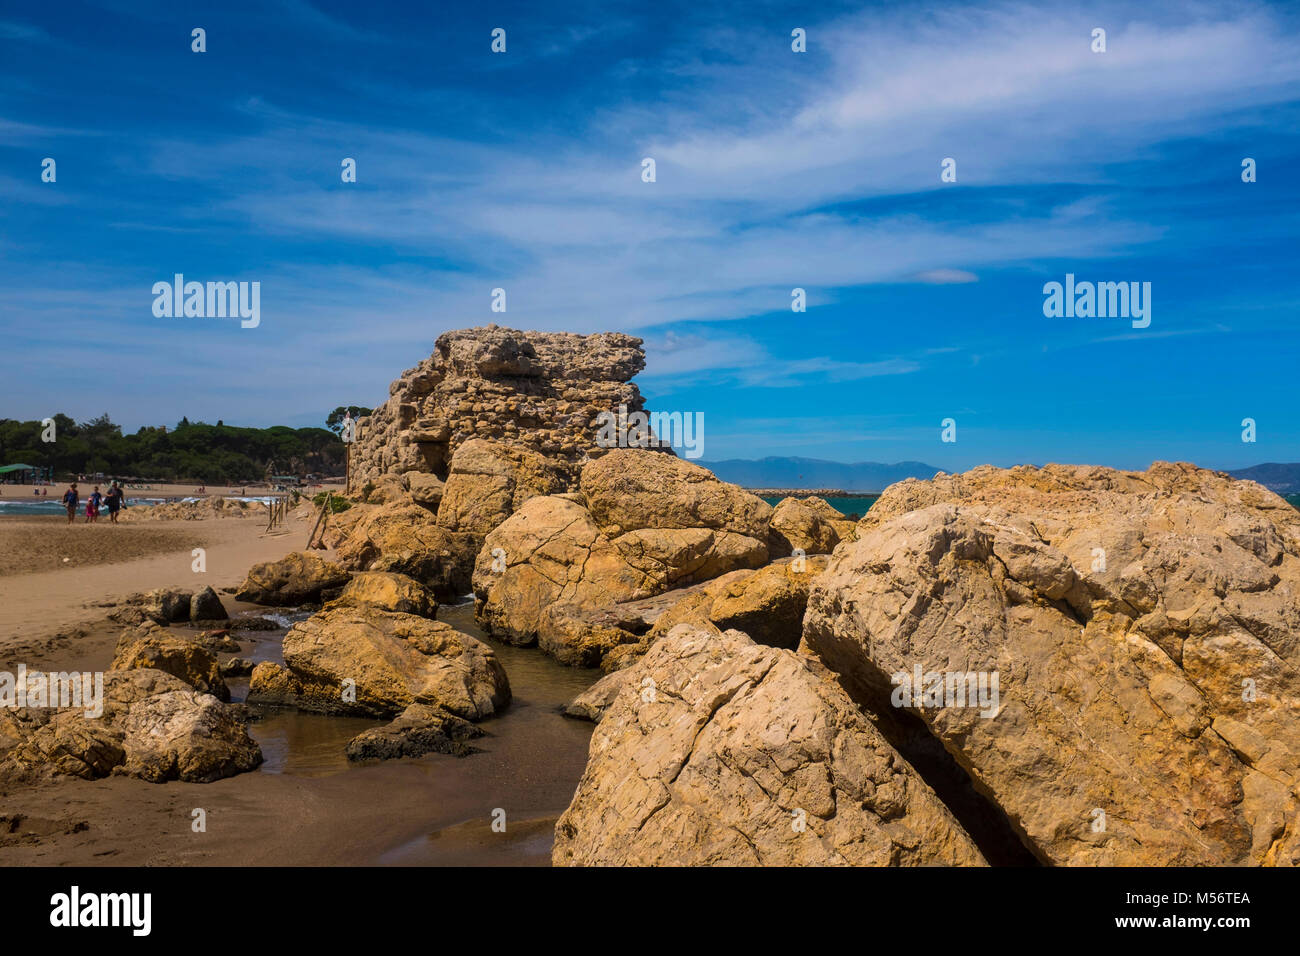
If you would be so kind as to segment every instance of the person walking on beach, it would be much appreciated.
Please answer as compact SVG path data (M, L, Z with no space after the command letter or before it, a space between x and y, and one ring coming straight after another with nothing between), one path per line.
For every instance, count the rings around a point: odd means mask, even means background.
M73 481L65 492L62 499L67 511L68 523L73 523L75 519L79 500L79 495L76 481Z
M86 520L89 524L97 522L99 511L99 507L103 497L99 490L99 486L95 486L93 492L87 499Z
M118 523L118 511L121 506L123 498L123 492L120 486L117 482L113 482L105 498L105 503L109 513L110 523Z

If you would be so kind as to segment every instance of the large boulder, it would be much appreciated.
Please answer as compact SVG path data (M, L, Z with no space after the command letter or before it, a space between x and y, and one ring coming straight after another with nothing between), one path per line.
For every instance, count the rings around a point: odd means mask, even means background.
M637 449L616 449L583 467L580 486L594 520L603 533L612 538L647 529L708 529L766 542L773 508L761 499L735 485L723 482L707 469L669 454Z
M406 575L391 572L366 571L355 573L332 604L369 605L386 610L433 618L437 609L437 602L428 588Z
M283 641L284 667L264 663L255 668L250 682L249 702L292 704L301 709L324 713L394 717L415 702L439 707L456 716L477 720L495 713L509 702L511 694L506 674L490 647L446 624L410 614L391 612L369 605L334 605L291 627Z
M241 711L195 689L171 675L155 669L121 670L104 673L102 714L88 716L84 708L0 710L0 781L35 780L58 774L93 779L117 772L157 783L172 780L204 783L253 769L263 761L259 746L249 737Z
M596 526L582 502L569 495L539 497L528 500L513 516L488 535L476 562L473 579L480 623L493 635L513 644L534 644L545 612L553 605L565 603L592 606L613 603L653 593L654 585L648 575L632 567Z
M714 578L740 568L756 568L766 563L769 505L736 487L722 482L706 470L655 450L615 450L582 469L582 493L532 498L487 536L477 558L473 580L480 620L491 633L514 643L537 643L564 662L591 666L627 637L592 620L586 611L652 596Z
M499 525L531 497L561 493L568 490L564 471L536 451L483 439L471 439L460 446L453 456L438 510L438 524L450 530L485 535Z
M251 568L236 594L237 600L272 606L293 606L319 601L323 593L339 588L346 584L350 576L345 568L309 552L293 552L278 560L256 564Z
M814 583L805 620L804 646L837 672L866 709L905 708L920 718L989 799L1002 807L1028 848L1044 862L1078 865L1300 864L1297 788L1300 753L1300 513L1260 486L1186 465L1157 464L1145 473L1070 467L992 469L893 485L860 523L858 541L840 547ZM972 706L981 679L988 694Z
M427 508L408 502L366 509L346 527L346 537L336 543L336 552L341 565L348 569L392 572L404 574L429 587L439 599L451 599L469 592L478 539L475 535L451 531L438 525L436 518Z
M141 668L150 668L168 673L201 692L211 694L223 701L230 701L230 692L223 679L216 657L197 642L172 635L152 622L147 622L137 629L123 631L117 643L111 669L124 671Z
M789 497L782 499L773 510L770 525L769 545L773 555L791 555L796 548L807 554L832 553L841 540L853 540L855 522L848 519L824 499L813 496L801 499Z
M982 865L982 855L939 798L858 710L823 666L789 651L756 644L740 632L704 633L682 624L654 644L638 665L605 679L617 688L592 736L589 762L571 803L557 823L552 859L556 865Z
M757 642L792 649L798 647L811 579L828 565L826 555L779 561L760 570L734 570L708 581L668 591L654 597L611 604L556 603L543 610L537 645L560 662L574 666L599 666L609 672L630 666L659 637L681 622L716 632L729 629L743 630Z

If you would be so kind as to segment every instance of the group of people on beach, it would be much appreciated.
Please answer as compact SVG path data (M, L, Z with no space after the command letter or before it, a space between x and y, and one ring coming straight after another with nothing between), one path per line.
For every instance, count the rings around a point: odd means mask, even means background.
M85 523L97 523L101 505L107 509L111 523L117 523L119 510L124 506L125 494L119 482L113 480L106 494L101 494L99 485L95 485L92 493L88 496L85 509ZM76 517L80 500L77 482L73 481L63 496L63 502L67 510L68 523L72 523Z

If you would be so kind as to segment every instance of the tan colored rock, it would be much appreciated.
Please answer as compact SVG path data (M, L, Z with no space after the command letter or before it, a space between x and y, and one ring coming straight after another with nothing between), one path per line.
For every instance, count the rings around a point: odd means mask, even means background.
M396 474L382 474L362 485L362 496L363 503L375 505L397 505L408 504L412 501L406 478Z
M714 578L740 568L756 568L767 562L767 505L758 498L717 480L708 471L653 450L616 450L583 468L583 493L533 498L487 536L475 564L474 583L479 619L494 635L517 644L539 643L543 650L568 663L591 667L632 637L621 624L598 620L591 612ZM642 492L649 497L642 507L629 504L623 497ZM599 501L605 528L588 505Z
M437 603L430 591L423 585L406 575L392 572L363 571L355 573L337 598L329 606L349 604L356 605L360 604L369 605L385 610L433 618L437 609Z
M514 644L535 643L545 610L554 605L568 603L591 607L651 594L654 586L648 576L632 568L596 527L586 508L569 497L546 496L529 499L514 515L488 535L475 565L473 584L479 600L478 618L491 634Z
M982 865L983 857L937 796L861 714L822 666L787 651L755 644L739 631L704 635L683 624L656 642L639 664L616 676L623 684L593 732L589 762L569 807L557 822L552 861L557 865Z
M951 697L923 700L911 707L992 800L1002 807L1039 859L1066 865L1300 864L1297 818L1300 745L1300 514L1262 487L1190 466L1158 463L1145 473L1076 467L992 469L892 485L862 521L857 542L839 547L810 595L803 646L841 674L865 707L889 708L893 674L969 672L999 675L999 705L991 718ZM1105 830L1092 828L1104 812Z
M468 593L478 540L475 535L453 532L439 526L434 515L424 507L409 502L369 509L356 518L347 530L347 537L335 546L340 564L346 569L390 572L404 574L432 589L438 598L446 600Z
M630 690L629 678L634 672L632 664L627 667L614 671L604 676L566 706L563 712L565 716L577 719L597 722L620 695ZM639 693L639 688L631 692Z
M568 489L564 471L537 452L483 439L472 439L460 445L451 461L445 489L438 511L438 524L450 530L485 535L499 525L531 497L560 493Z
M324 592L341 587L347 583L350 575L346 569L309 552L293 552L276 561L257 564L251 568L236 595L237 600L272 606L294 606L319 600Z
M137 629L124 631L117 642L111 669L124 671L141 668L151 668L168 673L203 693L211 694L222 701L230 701L230 692L222 677L215 656L196 642L172 635L149 621Z
M735 629L743 631L759 643L792 649L798 647L802 633L802 623L812 580L829 565L827 556L818 555L800 561L782 560L756 571L736 571L712 581L667 610L655 623L646 638L651 642L681 623L699 624L706 622L719 630Z
M813 496L802 499L786 497L776 505L771 518L769 544L774 556L789 556L797 548L807 554L829 554L843 540L853 540L855 524L822 498Z
M490 647L440 622L365 605L334 605L293 626L283 639L284 668L257 666L250 682L249 702L291 704L308 711L393 717L414 703L434 705L462 718L481 719L503 708L511 700L508 678Z
M766 543L772 509L766 502L735 485L725 483L703 467L661 452L636 449L615 449L583 468L580 486L594 520L603 533L612 538L633 532L651 529L708 529L741 535Z
M435 512L439 509L445 490L445 482L433 474L421 472L409 472L404 476L407 482L410 495L412 501Z
M69 775L91 779L117 772L154 782L173 780L204 783L253 769L263 761L260 749L248 735L240 710L198 691L169 674L153 669L110 671L104 675L103 713L89 717L83 708L0 710L0 781L38 781L50 775Z

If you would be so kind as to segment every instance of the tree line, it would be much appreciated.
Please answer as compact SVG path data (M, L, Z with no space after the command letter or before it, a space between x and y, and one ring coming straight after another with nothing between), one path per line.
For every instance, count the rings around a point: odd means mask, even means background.
M272 426L267 428L228 426L219 420L215 425L183 419L174 426L143 427L128 435L105 414L80 424L67 415L55 414L52 428L44 422L0 419L0 465L20 463L53 470L56 481L75 474L96 474L179 482L242 483L262 480L268 473L295 475L315 474L334 475L343 473L346 449L334 428ZM42 440L52 433L54 441Z

